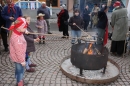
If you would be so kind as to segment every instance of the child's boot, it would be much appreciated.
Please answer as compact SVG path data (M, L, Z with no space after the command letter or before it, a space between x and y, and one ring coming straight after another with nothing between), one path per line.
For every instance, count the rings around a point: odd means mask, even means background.
M41 44L41 38L38 39L40 39L39 44Z
M24 86L23 81L22 79L18 84L18 86Z
M43 44L45 44L45 38L43 38Z

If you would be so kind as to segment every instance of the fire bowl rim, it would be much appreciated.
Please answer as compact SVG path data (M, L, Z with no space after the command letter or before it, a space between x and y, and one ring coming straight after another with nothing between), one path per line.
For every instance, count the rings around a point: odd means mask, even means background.
M119 72L119 74L117 76L107 79L101 80L97 80L93 79L95 80L89 79L87 79L76 76L72 75L69 73L68 73L64 70L63 69L61 66L62 64L65 60L70 58L70 56L68 56L64 58L61 60L60 67L60 69L64 75L65 75L69 78L76 81L83 83L92 84L106 84L112 82L113 82L118 79L119 75L120 75L120 68L118 64L114 61L108 57L108 61L109 61L118 68Z

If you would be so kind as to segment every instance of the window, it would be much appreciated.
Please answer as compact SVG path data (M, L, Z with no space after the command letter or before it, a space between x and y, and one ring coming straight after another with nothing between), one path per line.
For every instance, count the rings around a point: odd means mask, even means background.
M58 4L59 0L46 0L47 7L48 5L49 7L51 3L52 5L52 7L58 7Z
M58 7L58 0L52 0L52 6L54 7Z

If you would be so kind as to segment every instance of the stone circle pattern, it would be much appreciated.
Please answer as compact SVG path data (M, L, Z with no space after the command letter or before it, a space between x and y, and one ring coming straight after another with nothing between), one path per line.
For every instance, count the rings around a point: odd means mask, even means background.
M49 41L46 41L46 44L40 44L36 43L36 51L33 53L31 53L31 62L37 64L36 71L35 73L29 73L25 72L24 80L28 83L26 86L130 86L130 58L128 54L128 56L124 58L120 57L116 57L109 55L109 58L113 59L114 61L118 63L121 69L119 78L114 82L110 83L97 85L91 84L86 84L74 81L62 74L61 70L60 72L60 66L59 68L62 59L70 55L71 41L68 39L61 39L61 37L52 36L48 36L45 38ZM16 82L14 76L14 65L10 59L9 57L9 53L3 52L2 53L0 56L0 86L15 86ZM56 32L54 31L53 33L60 34L60 35L63 33ZM107 46L108 47L110 48L110 40Z

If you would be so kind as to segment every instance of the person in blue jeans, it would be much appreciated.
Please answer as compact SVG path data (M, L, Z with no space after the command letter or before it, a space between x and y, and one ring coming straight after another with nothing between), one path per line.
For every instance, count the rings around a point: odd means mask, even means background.
M80 17L80 11L77 9L74 11L74 16L71 17L69 21L69 24L71 26L71 37L72 37L72 40L71 41L72 44L75 44L76 41L76 38L80 38L81 37L81 30L78 27L83 28L84 24L83 24L83 19ZM81 40L80 39L78 39L78 43L81 43ZM77 26L79 26L77 27Z

